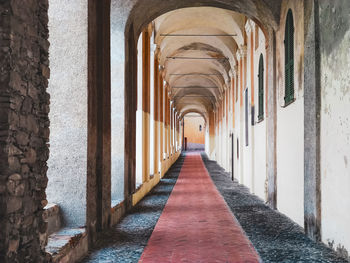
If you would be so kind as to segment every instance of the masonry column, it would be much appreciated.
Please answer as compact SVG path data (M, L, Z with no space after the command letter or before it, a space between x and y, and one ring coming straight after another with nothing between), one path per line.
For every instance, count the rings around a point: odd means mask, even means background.
M143 119L142 123L143 131L142 135L143 137L143 144L142 149L143 163L142 161L143 167L142 171L143 173L143 182L149 181L150 171L150 158L149 154L150 138L150 35L148 29L143 31L142 35L143 49L142 47L143 56L142 54L143 66L143 92L142 96L143 100L142 107L143 105Z
M213 111L212 110L209 114L209 157L212 158L213 158L212 155L215 149L215 112Z
M159 114L160 126L160 157L159 155L160 161L160 166L161 164L160 171L162 177L163 175L163 169L164 163L163 165L164 153L164 87L162 73L163 75L163 66L160 70L159 77L159 85L160 91L159 89L160 95L159 93L160 99L160 110Z
M0 0L1 23L0 46L0 66L1 70L0 87L0 262L48 262L45 252L47 224L43 220L43 207L47 204L45 190L48 180L46 174L47 169L49 129L49 96L46 91L50 75L48 55L48 0L26 1Z
M276 110L277 105L276 74L276 43L275 32L271 29L269 29L268 34L268 44L266 48L266 58L267 62L266 67L267 76L266 84L267 82L266 93L266 124L267 142L266 140L267 148L266 158L267 166L268 190L268 199L267 201L270 207L276 209L277 207L277 186L276 182L277 170L277 159L276 152L277 130L276 132L277 124L277 114Z
M321 116L320 118L321 104L321 68L320 39L319 4L317 0L304 2L304 17L305 33L304 45L305 49L304 58L304 145L304 222L305 232L312 240L321 241L321 180L320 176L321 170L320 162L321 158L320 137Z
M166 85L165 90L165 110L164 114L165 114L164 118L165 118L164 124L165 142L165 155L164 160L165 158L165 163L167 163L167 161L169 153L169 143L168 139L169 135L168 131L169 129L168 125L169 123L169 101L167 87Z
M159 48L157 48L156 51L154 61L154 113L154 175L158 174L159 170L159 129L160 125L159 120L159 93L160 89L159 76L159 65L158 60Z

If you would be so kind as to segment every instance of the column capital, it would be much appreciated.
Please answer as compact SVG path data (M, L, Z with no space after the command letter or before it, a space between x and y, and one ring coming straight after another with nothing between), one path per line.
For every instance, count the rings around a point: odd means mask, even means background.
M247 46L245 45L241 45L239 49L240 54L241 58L243 58L247 56Z
M245 25L245 30L247 34L250 33L253 28L253 25L251 20L249 19L248 19Z

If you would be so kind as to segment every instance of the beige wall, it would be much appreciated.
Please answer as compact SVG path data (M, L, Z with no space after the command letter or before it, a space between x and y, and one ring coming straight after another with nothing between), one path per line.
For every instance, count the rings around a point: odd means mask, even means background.
M184 119L184 137L187 137L187 143L190 143L205 144L205 124L204 119L200 115L196 115L190 112L189 117L185 116ZM200 124L202 127L201 132L199 129Z

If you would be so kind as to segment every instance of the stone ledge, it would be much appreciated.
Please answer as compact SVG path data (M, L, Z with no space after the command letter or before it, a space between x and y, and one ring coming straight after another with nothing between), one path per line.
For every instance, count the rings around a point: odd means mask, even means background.
M52 256L52 263L71 263L76 262L81 259L87 254L88 250L88 240L86 230L85 228L65 228L49 236L48 241L46 248L46 252Z
M50 235L55 232L59 231L61 227L61 220L60 209L58 205L57 204L49 203L44 207L44 211L43 216L44 221L48 223L47 234Z
M126 211L125 202L123 201L118 200L118 203L115 199L114 202L112 199L111 217L111 226L117 224L124 215Z

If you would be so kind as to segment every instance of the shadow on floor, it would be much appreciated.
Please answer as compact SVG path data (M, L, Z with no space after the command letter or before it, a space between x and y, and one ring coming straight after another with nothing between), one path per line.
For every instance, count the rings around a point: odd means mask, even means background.
M159 184L122 219L120 223L104 232L99 235L98 240L86 258L81 262L88 263L107 263L121 262L125 263L138 262L145 247L162 212L176 182L182 166L185 157L183 154L169 170Z

